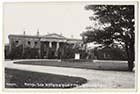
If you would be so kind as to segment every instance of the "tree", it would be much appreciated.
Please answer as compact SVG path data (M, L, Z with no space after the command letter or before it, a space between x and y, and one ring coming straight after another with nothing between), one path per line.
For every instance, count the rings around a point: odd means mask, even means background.
M64 49L64 54L62 56L63 59L70 59L74 58L75 50L74 52L73 44L65 44Z
M36 48L33 48L27 47L23 49L25 50L24 54L24 58L31 59L35 59L39 58L39 55L38 50L40 49Z
M103 44L103 46L110 45L115 42L117 42L120 44L118 45L123 44L125 45L125 49L127 54L128 66L128 70L131 72L134 66L135 55L134 46L135 33L134 32L134 5L88 5L84 8L87 10L91 10L93 11L93 15L89 17L91 21L96 22L98 23L94 26L95 27L91 26L87 27L87 31L82 34L84 42L87 43L87 42L91 42L95 41L96 43Z
M22 55L23 45L16 45L13 41L12 44L13 45L11 49L10 55L10 59L13 59L11 60L16 59L21 59L22 57Z
M119 45L114 44L112 45L107 46L101 47L103 46L99 47L101 46L97 47L96 46L93 50L94 55L98 58L96 59L107 60L127 60L126 50L125 52L124 48L117 46Z

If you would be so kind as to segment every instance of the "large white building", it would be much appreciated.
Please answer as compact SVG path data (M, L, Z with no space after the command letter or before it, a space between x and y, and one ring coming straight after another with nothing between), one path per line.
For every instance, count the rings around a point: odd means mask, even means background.
M20 50L21 48L20 52L22 49L22 55L26 53L27 54L32 52L28 52L27 53L26 48L29 49L35 49L38 53L38 57L43 58L49 58L50 56L56 58L60 58L60 56L64 54L64 48L66 44L70 44L74 45L78 43L82 43L82 40L79 39L67 38L61 35L55 33L49 34L43 36L39 35L39 31L37 34L37 35L32 36L30 35L22 34L24 35L10 35L8 36L9 40L9 50L11 54L12 50L13 52L15 48L20 47L21 47Z

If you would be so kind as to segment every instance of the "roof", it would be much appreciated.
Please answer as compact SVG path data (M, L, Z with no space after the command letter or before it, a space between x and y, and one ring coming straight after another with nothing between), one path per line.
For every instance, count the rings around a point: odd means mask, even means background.
M83 41L80 39L69 38L66 40L71 41Z
M67 39L63 36L55 33L51 33L53 34L48 34L44 36L41 37L50 38L56 38L63 39Z
M7 37L15 37L28 38L40 38L43 39L41 38L46 39L58 39L70 41L83 41L80 39L67 38L61 35L54 33L50 33L52 34L42 35L44 36L40 35L10 35Z
M27 35L15 35L11 34L7 37L20 37L33 38L40 38L40 36Z

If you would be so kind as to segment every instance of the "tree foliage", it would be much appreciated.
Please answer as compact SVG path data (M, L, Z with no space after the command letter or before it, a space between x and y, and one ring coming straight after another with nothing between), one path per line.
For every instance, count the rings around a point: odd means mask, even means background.
M83 39L85 43L90 42L96 41L94 42L105 45L109 45L115 42L117 42L121 44L123 43L125 45L126 53L127 51L128 62L129 70L132 71L134 65L133 64L135 55L134 50L134 41L135 37L134 30L134 5L88 5L84 8L87 10L92 10L94 15L90 16L90 20L94 22L97 21L101 28L89 27L88 27L86 32L83 32Z

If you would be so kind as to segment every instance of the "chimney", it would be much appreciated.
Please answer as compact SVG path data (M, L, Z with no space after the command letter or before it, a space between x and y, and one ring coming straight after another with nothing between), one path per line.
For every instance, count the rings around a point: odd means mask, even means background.
M72 36L71 34L71 38L74 38L73 34Z
M26 35L26 31L25 32L24 30L23 35Z
M23 34L24 35L26 35L26 31L24 27Z
M39 36L39 29L37 29L37 36Z

